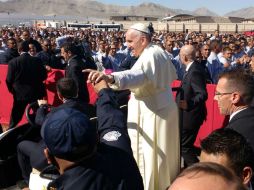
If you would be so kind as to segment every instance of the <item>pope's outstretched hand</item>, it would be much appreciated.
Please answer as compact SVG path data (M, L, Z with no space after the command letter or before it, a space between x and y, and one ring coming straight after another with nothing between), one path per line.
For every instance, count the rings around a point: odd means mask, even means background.
M84 69L86 70L82 70L82 72L89 73L88 78L88 82L91 83L95 84L101 81L101 80L105 80L106 82L110 84L114 82L114 77L112 75L108 75L102 72L100 72L96 70L88 69Z

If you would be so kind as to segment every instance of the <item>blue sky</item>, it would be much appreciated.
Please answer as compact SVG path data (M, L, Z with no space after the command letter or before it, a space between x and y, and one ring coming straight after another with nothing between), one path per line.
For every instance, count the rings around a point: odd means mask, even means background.
M254 7L254 0L152 0L148 1L144 0L97 0L103 3L121 5L127 6L140 4L144 2L151 2L159 4L170 8L177 9L181 9L193 11L194 10L201 7L205 7L218 14L219 15L223 15L231 11L252 6Z

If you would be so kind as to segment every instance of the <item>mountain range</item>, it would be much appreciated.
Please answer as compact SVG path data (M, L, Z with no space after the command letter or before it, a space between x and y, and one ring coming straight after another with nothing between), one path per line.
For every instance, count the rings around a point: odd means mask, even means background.
M168 16L179 14L188 14L204 16L218 16L217 14L210 10L204 7L191 11L186 10L169 8L158 4L152 3L143 3L139 5L135 6L119 6L111 4L104 4L98 1L88 0L25 0L9 0L5 2L0 2L0 13L6 13L10 14L15 13L24 14L49 15L66 15L87 17L104 18L108 18L111 16L125 15L144 16L151 16L161 18ZM247 8L233 11L226 14L223 16L235 16L239 17L248 18L253 17L254 13L254 7L249 7Z

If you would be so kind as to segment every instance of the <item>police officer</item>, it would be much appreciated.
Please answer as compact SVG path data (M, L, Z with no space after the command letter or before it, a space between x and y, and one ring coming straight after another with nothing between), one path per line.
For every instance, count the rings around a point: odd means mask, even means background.
M45 121L42 127L41 133L47 147L44 152L49 162L53 163L58 169L61 175L49 184L48 189L83 190L119 190L123 189L134 190L143 190L142 178L139 171L131 151L130 140L127 131L127 127L124 121L124 114L117 108L119 107L115 100L115 94L107 85L104 80L95 85L95 89L98 93L97 109L98 125L98 130L91 125L86 115L76 110L69 108L59 110L50 115Z

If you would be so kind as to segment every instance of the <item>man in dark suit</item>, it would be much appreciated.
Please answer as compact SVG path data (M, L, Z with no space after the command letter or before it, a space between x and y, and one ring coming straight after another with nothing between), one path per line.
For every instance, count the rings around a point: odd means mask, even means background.
M66 43L62 45L61 50L61 54L67 63L66 69L65 72L65 76L71 78L75 81L77 85L79 90L78 94L78 98L83 101L88 103L89 101L89 95L86 83L87 77L86 75L85 77L85 73L82 73L82 70L87 69L96 69L96 65L92 62L82 59L80 55L78 55L78 51L76 46L74 44L70 43Z
M43 81L47 78L47 73L45 68L41 62L39 58L33 57L28 54L29 47L27 42L23 42L18 45L18 49L20 54L20 56L13 59L9 62L7 75L6 82L9 92L13 94L13 100L14 98L13 105L11 115L9 128L12 128L16 126L22 118L25 109L28 104L44 97L46 93L45 88Z
M5 53L6 64L12 59L19 56L19 54L17 48L17 43L15 39L13 38L9 38L7 42L7 47L8 47Z
M65 64L62 63L61 58L60 56L56 56L55 53L52 48L51 41L48 39L44 39L41 44L42 46L42 51L39 52L36 56L40 58L42 60L43 66L44 64L49 71L51 68L58 69L63 69L65 68Z
M33 44L35 46L36 50L37 54L38 53L43 50L42 49L42 48L40 43L36 40L32 38L29 30L25 29L24 31L23 29L22 38L22 39L30 44Z
M182 91L177 92L177 102L182 114L180 114L181 132L181 153L184 160L185 166L188 166L198 161L195 149L193 144L194 144L196 137L198 133L199 129L206 117L206 109L205 102L207 99L206 82L204 73L204 67L198 63L194 61L195 59L195 48L191 45L186 45L181 48L180 53L180 58L182 63L186 66L186 70L181 84Z
M225 115L229 115L230 117L229 123L227 127L232 129L236 131L245 137L249 141L254 151L254 108L251 106L254 95L254 81L253 74L246 71L240 68L235 69L223 72L219 77L219 80L217 85L215 94L214 99L218 102L218 106L221 114Z

